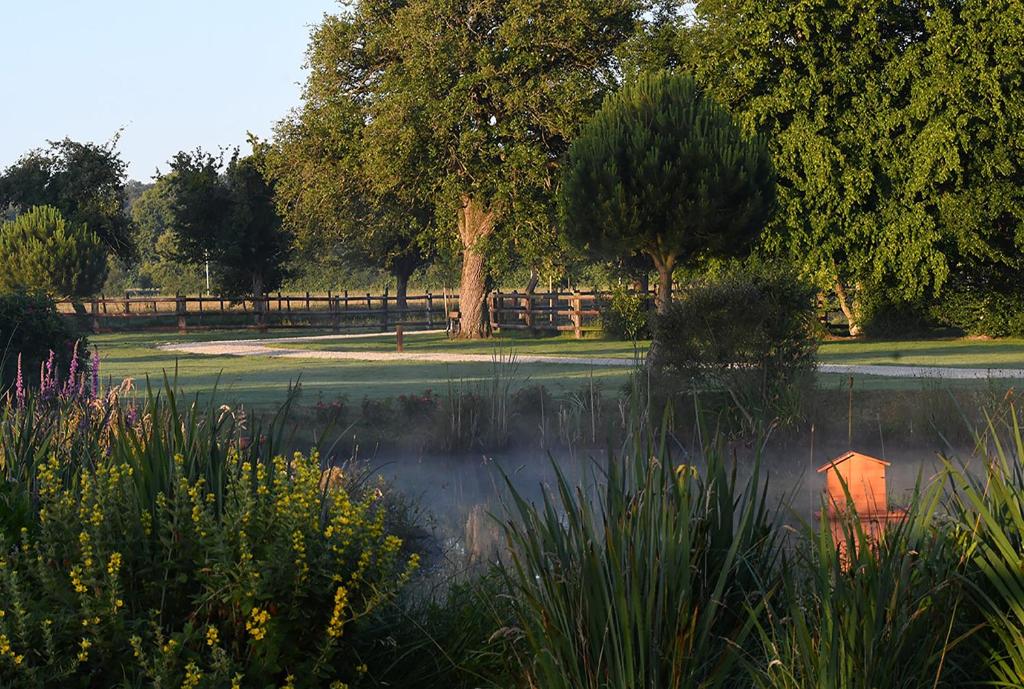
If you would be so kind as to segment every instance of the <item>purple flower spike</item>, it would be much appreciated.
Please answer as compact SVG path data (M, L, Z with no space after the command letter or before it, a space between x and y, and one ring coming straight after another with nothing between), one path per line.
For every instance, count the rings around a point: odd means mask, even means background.
M77 393L80 389L78 371L79 362L78 355L78 349L79 341L76 341L73 348L71 361L69 367L67 379L64 386L63 394L65 398L77 397Z
M90 371L91 375L91 397L94 399L98 397L99 393L99 375L100 359L98 349L94 349L91 361Z
M25 389L22 368L22 356L20 352L18 355L16 383L16 396L17 406L19 410L24 408L25 400Z

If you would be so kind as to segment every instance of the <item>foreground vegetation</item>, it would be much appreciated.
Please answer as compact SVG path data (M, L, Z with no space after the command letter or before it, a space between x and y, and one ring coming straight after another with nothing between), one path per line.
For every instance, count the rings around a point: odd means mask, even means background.
M976 682L1018 686L1024 679L1024 599L1024 443L1020 413L1011 403L975 442L982 463L967 467L948 460L937 477L921 481L906 505L907 515L874 547L855 547L864 537L855 518L843 522L845 547L838 548L825 522L803 522L774 500L758 458L738 467L712 432L694 454L678 454L670 414L660 424L639 382L628 392L624 439L589 487L573 485L562 473L542 503L527 502L510 481L504 548L494 568L450 568L421 533L402 498L352 465L338 466L315 452L293 455L284 444L283 415L262 426L229 409L182 400L171 383L135 399L125 388L101 390L91 368L48 374L39 389L12 389L0 415L0 674L3 686L370 687L558 687L588 689L648 686L707 687L954 687Z

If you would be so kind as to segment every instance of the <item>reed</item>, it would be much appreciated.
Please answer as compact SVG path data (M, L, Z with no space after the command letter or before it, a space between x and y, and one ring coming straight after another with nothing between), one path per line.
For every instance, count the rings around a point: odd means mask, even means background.
M706 448L703 466L675 464L663 432L659 438L637 430L628 450L609 461L599 479L603 485L595 496L570 484L556 464L556 485L539 506L529 503L510 485L512 517L504 525L511 552L506 572L516 601L516 615L533 659L526 669L533 685L553 689L677 688L726 686L738 670L737 661L753 627L744 612L747 605L757 606L770 584L763 576L773 571L780 549L775 512L768 508L759 469L744 483L728 467L720 447Z

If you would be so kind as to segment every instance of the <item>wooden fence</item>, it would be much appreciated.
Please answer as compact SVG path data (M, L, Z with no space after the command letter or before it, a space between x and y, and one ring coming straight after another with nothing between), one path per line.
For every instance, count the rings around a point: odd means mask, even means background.
M520 330L532 332L573 332L578 339L586 332L600 330L599 316L602 306L607 303L608 294L591 291L541 293L495 292L488 295L488 307L491 328L496 332L503 330Z
M61 313L87 321L93 332L120 330L176 329L181 333L190 329L232 326L262 329L291 326L298 327L375 329L385 331L394 326L433 328L449 327L450 312L457 310L457 299L451 295L427 293L407 296L405 306L399 306L397 297L392 295L356 294L343 291L324 295L276 293L261 300L228 298L221 296L150 296L100 297L80 302L62 301L56 305Z

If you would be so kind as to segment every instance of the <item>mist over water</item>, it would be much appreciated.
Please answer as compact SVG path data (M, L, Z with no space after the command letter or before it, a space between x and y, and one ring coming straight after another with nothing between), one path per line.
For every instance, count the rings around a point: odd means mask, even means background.
M399 491L414 500L429 518L427 525L435 537L472 558L490 558L503 541L496 519L503 519L511 496L506 479L525 500L540 503L544 491L556 490L555 463L571 485L594 497L599 489L608 460L608 451L587 449L546 451L538 449L495 453L444 455L397 452L374 457L370 465ZM979 463L970 446L950 448L937 438L933 443L916 442L912 444L854 441L852 448L845 438L820 438L805 434L766 444L761 455L761 474L768 479L768 507L781 509L781 522L795 526L813 520L821 506L825 484L824 476L816 471L821 465L851 449L891 462L887 470L887 489L891 506L906 505L918 481L925 486L942 471L941 455L970 466ZM729 466L735 463L740 484L747 482L756 463L757 447L739 441L723 446ZM673 449L674 462L702 467L703 459L691 449L678 444ZM622 453L614 452L615 461L622 461Z

